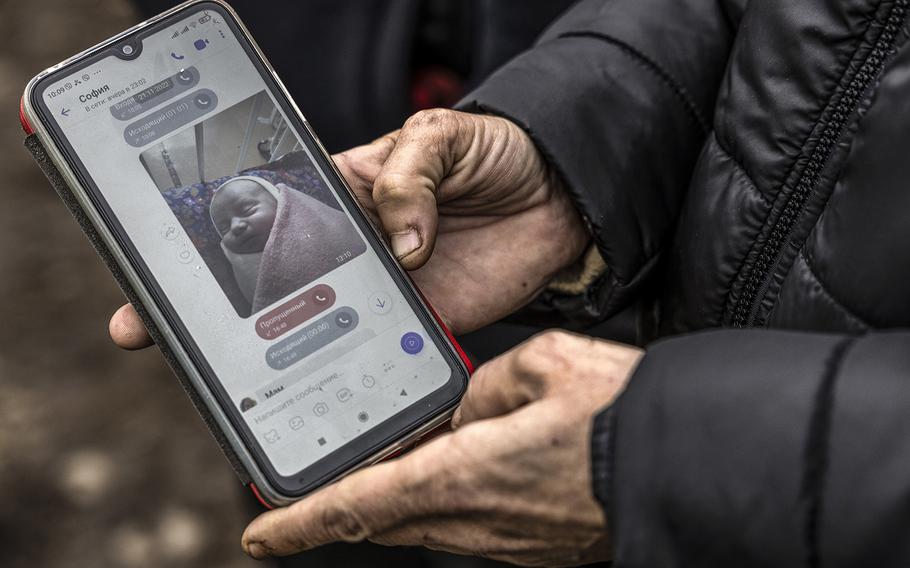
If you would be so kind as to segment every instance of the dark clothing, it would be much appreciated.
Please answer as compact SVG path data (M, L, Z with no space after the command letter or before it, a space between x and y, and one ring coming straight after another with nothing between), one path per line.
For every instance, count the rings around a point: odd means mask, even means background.
M910 333L875 333L860 337L746 330L709 332L666 341L652 347L620 403L610 412L597 419L600 434L613 428L614 445L602 448L600 496L607 498L618 566L766 567L771 566L881 567L907 566L910 559L908 532L910 481Z
M573 0L271 0L230 0L327 148L334 153L359 145L400 127L414 110L415 77L424 69L451 71L466 85L477 84L508 59L527 48L551 21L568 7ZM132 0L148 18L173 5L175 0ZM463 87L453 100L465 92Z
M691 335L653 345L622 399L597 419L593 443L595 491L608 510L617 566L807 566L910 565L910 431L910 345L910 334L870 331L910 325L910 221L910 98L910 49L907 45L909 0L584 0L550 28L538 45L497 72L465 100L464 107L504 115L525 128L563 179L589 224L607 270L585 295L565 298L549 292L541 302L573 321L593 321L611 316L634 300L650 302L649 315L662 336L710 328L782 327L803 332L726 330Z

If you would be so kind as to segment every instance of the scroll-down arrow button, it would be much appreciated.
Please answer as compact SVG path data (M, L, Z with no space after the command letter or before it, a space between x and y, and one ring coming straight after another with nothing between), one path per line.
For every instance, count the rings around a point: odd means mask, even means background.
M391 311L393 303L391 296L387 293L382 291L377 291L370 296L369 301L370 310L377 315L385 315Z

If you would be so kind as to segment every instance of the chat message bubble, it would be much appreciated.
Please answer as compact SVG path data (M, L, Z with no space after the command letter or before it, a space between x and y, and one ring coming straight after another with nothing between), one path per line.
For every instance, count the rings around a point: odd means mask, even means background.
M173 75L164 79L124 100L112 105L109 110L116 119L124 121L139 115L148 110L195 87L199 83L200 74L194 67L188 67Z
M302 360L313 353L354 330L359 322L359 317L356 311L350 307L342 307L326 315L268 349L265 356L267 364L275 370L282 370Z
M129 125L124 131L124 138L129 145L139 148L145 146L198 119L214 110L217 106L218 99L214 92L208 89L201 89L164 107Z
M268 340L276 339L300 325L311 318L329 308L334 304L336 297L334 290L327 285L321 284L304 292L263 315L256 322L256 333L262 338Z

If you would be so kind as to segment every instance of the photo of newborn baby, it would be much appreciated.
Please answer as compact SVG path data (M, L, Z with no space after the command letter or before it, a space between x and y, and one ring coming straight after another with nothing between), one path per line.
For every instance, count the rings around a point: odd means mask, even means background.
M146 149L139 159L239 317L248 318L283 300L366 251L366 245L341 207L338 200L266 92L261 92L191 127L178 132Z
M308 283L329 272L340 264L338 259L350 251L355 257L365 251L365 244L353 229L345 214L281 183L275 185L263 178L252 176L236 176L215 189L210 206L211 221L221 238L221 247L232 268L238 286L249 303L253 313L260 311Z

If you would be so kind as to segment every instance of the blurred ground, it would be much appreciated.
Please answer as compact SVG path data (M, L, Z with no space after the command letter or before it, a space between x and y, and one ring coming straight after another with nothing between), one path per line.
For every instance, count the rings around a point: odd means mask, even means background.
M125 0L0 0L0 170L4 175L0 213L0 499L0 565L5 568L184 567L233 567L262 566L243 557L238 539L251 511L229 466L157 352L125 353L116 350L106 337L107 318L124 300L116 285L24 149L17 118L18 99L27 80L42 69L139 21Z

